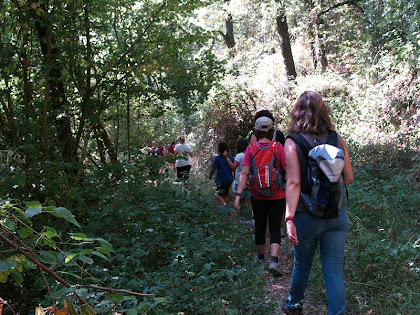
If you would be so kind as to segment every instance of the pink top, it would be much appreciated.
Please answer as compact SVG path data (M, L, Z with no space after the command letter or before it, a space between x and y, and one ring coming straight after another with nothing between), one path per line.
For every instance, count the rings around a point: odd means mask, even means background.
M283 199L286 195L285 190L278 191L272 196L264 196L259 194L255 192L251 189L251 194L255 199L270 200ZM286 166L285 161L284 147L279 143L277 152L278 168L281 169L285 169ZM249 144L245 152L245 156L242 165L245 166L251 166L251 147ZM272 142L264 142L258 141L259 144L263 146L270 146Z

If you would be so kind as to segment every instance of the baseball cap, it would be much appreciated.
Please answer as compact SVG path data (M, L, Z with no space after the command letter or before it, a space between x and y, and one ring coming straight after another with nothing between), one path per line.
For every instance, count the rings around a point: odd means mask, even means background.
M259 117L255 122L254 130L264 131L268 131L273 128L273 122L270 118L266 117Z

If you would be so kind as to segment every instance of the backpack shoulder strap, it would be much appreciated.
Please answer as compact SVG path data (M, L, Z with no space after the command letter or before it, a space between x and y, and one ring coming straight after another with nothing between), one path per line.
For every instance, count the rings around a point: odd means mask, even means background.
M333 131L334 130L329 130L328 133L327 140L327 144L329 144L337 147L338 140L338 136L337 132Z
M255 155L259 152L260 148L258 142L253 142L255 143L250 144L251 150L251 159L255 157Z
M305 157L307 157L310 150L313 148L303 136L297 133L295 133L287 136L287 138L290 138L299 146L303 153Z

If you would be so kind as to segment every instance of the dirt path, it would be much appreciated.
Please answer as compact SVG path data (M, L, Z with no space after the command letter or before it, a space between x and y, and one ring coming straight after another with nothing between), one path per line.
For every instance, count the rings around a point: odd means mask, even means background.
M279 307L275 310L274 315L283 315L283 313L280 306L282 301L287 298L290 287L290 283L291 279L293 264L293 247L287 242L286 238L282 238L282 240L279 258L279 262L280 268L284 276L280 277L273 277L268 271L264 274L267 278L267 291L271 294L273 301L279 301ZM266 253L270 252L269 248L269 244L267 244L266 249Z
M284 275L285 276L279 277L273 277L268 271L264 272L267 280L267 290L271 295L273 300L279 302L279 306L275 310L274 315L283 315L284 313L281 309L281 302L287 298L289 292L290 286L291 277L293 268L293 246L288 242L286 238L282 238L279 260L280 268ZM304 315L326 315L327 311L325 307L321 301L318 305L313 305L307 301L304 306ZM266 247L266 253L269 253L269 244Z

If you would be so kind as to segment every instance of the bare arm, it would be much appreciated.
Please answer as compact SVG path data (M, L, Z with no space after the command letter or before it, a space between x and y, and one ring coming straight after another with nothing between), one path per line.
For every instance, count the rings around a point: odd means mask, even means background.
M240 163L236 161L235 160L233 164L231 160L230 159L229 154L226 150L225 152L224 150L223 155L225 158L231 170L234 172L239 164Z
M244 188L247 183L251 167L249 166L243 166L242 171L240 177L239 183L237 189L237 194L239 194L243 192ZM240 206L240 195L236 195L235 197L234 204L235 209L239 210Z
M344 185L346 186L353 181L353 172L351 163L348 149L344 141L340 136L342 142L344 147L345 157L345 162L343 170L344 180Z
M212 168L209 175L209 179L212 179L212 177L216 169Z
M297 205L300 197L301 187L301 174L297 151L296 145L293 140L287 139L285 143L286 171L287 171L286 194L286 209L285 218L294 218L296 210ZM292 219L286 222L287 230L287 235L290 242L295 245L299 244L296 232L296 228Z

